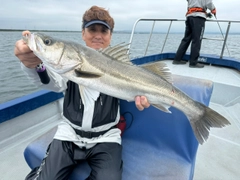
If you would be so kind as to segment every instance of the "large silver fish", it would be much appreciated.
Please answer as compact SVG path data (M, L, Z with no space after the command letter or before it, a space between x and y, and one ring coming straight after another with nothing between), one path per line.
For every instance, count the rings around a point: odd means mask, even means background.
M196 138L200 144L201 144L208 139L210 127L222 127L231 123L228 120L218 113L202 104L192 99L187 95L172 85L171 80L170 82L171 77L165 64L163 63L159 63L157 68L156 64L148 64L143 66L139 66L131 64L127 54L127 49L123 44L97 51L90 48L74 42L61 40L39 33L31 34L23 38L34 53L37 56L41 59L48 68L66 78L78 84L94 89L98 91L124 100L133 101L136 96L141 95L146 96L150 104L163 111L168 112L171 112L167 109L172 106L184 112L189 120Z

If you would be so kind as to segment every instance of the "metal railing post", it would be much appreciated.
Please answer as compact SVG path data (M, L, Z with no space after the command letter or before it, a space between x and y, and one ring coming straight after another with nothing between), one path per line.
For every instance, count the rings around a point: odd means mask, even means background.
M166 33L166 38L165 38L161 52L162 53L164 49L168 36L171 28L172 23L172 19L170 22L170 23L167 34Z
M138 19L134 24L131 34L129 42L127 54L129 54L129 52L131 47L132 41L134 34L136 26L141 19Z
M144 55L145 56L147 52L151 38L152 34L155 24L155 20L154 19L153 23L150 35L148 41L146 49Z
M221 60L223 57L224 51L225 49L228 36L231 24L231 22L228 22L228 28L227 26L226 36L225 34L223 45L220 57ZM230 55L230 54L229 53L229 55Z

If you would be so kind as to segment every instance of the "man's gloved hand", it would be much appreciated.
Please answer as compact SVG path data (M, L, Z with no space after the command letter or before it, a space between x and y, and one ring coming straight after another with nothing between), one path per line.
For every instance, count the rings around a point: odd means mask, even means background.
M212 18L212 13L207 13L207 18Z
M211 9L211 13L215 16L216 16L216 8L212 10Z

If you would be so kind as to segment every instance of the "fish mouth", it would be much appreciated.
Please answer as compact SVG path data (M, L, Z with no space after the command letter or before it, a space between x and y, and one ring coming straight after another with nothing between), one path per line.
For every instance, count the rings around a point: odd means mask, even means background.
M34 35L34 32L31 37L31 41L36 43L34 43L35 45L35 49L33 49L37 52L39 52L43 53L44 52L44 48L42 44L43 44L42 41L42 39L37 36Z
M36 52L43 52L44 49L40 41L42 41L33 33L29 33L31 34L26 34L26 35L22 37L23 41L27 44L31 51Z
M31 34L26 34L26 35L22 37L23 41L27 44L30 49L30 50L35 51L37 50L37 48L35 36L33 33L29 33Z

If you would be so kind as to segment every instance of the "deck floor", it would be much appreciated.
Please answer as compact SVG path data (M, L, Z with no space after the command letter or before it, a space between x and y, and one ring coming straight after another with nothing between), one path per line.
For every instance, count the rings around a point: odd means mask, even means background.
M207 142L199 146L196 162L195 174L194 175L194 180L226 180L228 179L235 180L239 179L240 175L239 167L240 153L240 84L240 72L235 70L207 65L203 68L198 69L194 68L189 68L188 63L184 65L173 65L171 60L167 60L165 61L172 73L187 76L211 80L214 82L214 87L213 94L211 100L210 107L224 116L231 122L231 125L223 128L217 129L211 129L210 136Z
M240 108L240 104L233 107L227 108L218 104L211 103L210 107L223 115L229 119L231 123L231 125L227 127L219 129L211 129L210 136L208 140L205 144L199 146L196 162L195 175L195 180L229 180L235 180L239 179L240 175L239 167L240 153L240 130L239 126Z
M59 120L60 114L55 113L59 107L58 103L53 102L45 106L41 107L42 112L52 111L52 115L51 118L47 119L44 117L34 121L31 117L35 117L37 113L38 109L22 115L17 118L11 119L11 121L6 121L0 124L0 130L0 180L23 180L30 171L30 169L25 161L23 153L28 144L57 125L60 121Z

